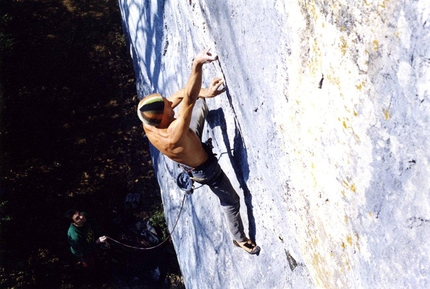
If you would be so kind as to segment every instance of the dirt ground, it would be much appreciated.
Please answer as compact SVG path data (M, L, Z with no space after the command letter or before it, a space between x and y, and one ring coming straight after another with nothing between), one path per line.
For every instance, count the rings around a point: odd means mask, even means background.
M162 258L171 283L163 287L182 288L176 257L170 243L155 252L135 252L114 246L101 252L100 266L89 274L81 270L69 249L66 236L69 222L62 216L67 209L74 208L86 212L95 219L103 233L115 238L121 228L113 221L119 216L150 217L161 204L160 193L140 123L135 114L135 106L138 100L135 88L133 69L122 29L118 3L114 0L79 1L75 0L3 0L0 9L0 45L1 50L0 101L1 153L0 212L1 288L157 288L149 279ZM123 207L127 192L139 192L142 196L140 207L128 213Z

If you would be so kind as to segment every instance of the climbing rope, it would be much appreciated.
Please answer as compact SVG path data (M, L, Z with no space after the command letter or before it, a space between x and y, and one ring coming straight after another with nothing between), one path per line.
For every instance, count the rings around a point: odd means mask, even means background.
M149 247L143 248L145 247L140 247L128 245L114 239L108 236L106 236L106 240L107 239L122 246L132 249L139 250L152 250L157 248L161 246L166 242L169 240L175 229L177 225L182 212L186 196L190 194L184 194L184 196L182 200L181 209L180 207L179 213L174 226L171 232L166 238L166 239L157 245L155 246Z

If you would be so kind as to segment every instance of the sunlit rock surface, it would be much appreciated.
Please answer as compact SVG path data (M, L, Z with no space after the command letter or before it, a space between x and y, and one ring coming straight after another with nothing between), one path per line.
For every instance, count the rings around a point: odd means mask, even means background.
M387 0L303 1L187 0L177 1L119 0L136 74L139 97L156 91L168 96L186 84L194 55L205 47L212 47L220 61L204 66L204 82L206 86L213 77L222 76L228 87L228 92L208 101L210 111L204 138L212 138L220 162L243 200L241 210L247 232L262 248L260 256L252 256L233 246L216 197L205 187L197 189L192 196L186 198L183 211L173 235L173 240L187 288L430 288L430 128L430 6L426 0L408 1ZM176 221L184 194L176 186L175 179L180 170L175 164L153 150L153 156L170 230Z

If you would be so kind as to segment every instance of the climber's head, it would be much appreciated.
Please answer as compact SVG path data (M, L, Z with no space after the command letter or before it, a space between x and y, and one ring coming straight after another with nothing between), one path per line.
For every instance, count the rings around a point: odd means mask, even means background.
M138 105L137 112L139 118L144 124L157 127L162 127L166 124L169 124L174 115L172 105L166 98L157 93L158 94L152 94L147 96L140 101Z

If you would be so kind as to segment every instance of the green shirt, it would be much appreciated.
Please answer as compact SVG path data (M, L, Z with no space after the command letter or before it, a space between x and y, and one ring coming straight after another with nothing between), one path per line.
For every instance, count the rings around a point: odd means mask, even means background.
M75 225L71 224L68 230L68 242L71 248L71 252L75 255L79 257L90 254L95 246L95 234L91 224L88 220L80 227L76 227ZM82 213L86 217L86 213Z

